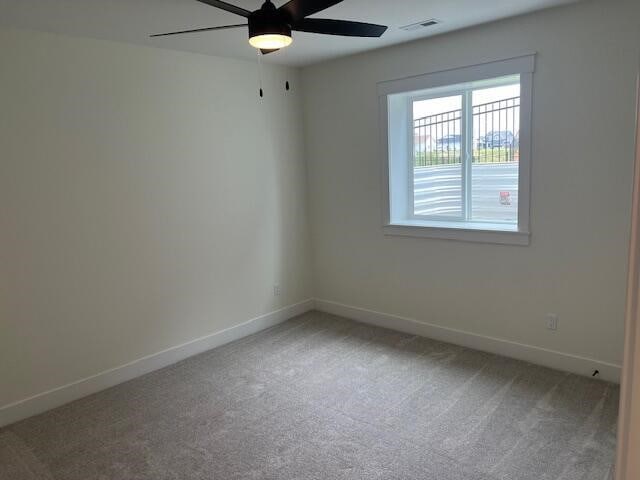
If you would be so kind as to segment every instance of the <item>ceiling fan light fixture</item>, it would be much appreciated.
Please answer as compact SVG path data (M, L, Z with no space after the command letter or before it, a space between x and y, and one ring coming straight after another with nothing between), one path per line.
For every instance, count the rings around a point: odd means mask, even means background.
M292 44L291 27L282 17L271 2L266 2L261 9L251 14L248 19L249 31L249 41L250 45L258 49L271 50L284 48Z
M282 49L292 44L292 37L289 35L275 33L268 33L266 34L257 35L249 38L249 42L251 46L257 49L269 50Z

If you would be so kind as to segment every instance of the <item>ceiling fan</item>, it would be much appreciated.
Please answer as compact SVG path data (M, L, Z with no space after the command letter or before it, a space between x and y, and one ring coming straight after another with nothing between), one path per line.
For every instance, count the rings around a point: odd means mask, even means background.
M342 20L307 18L344 0L292 0L278 8L270 0L266 0L260 9L252 12L243 8L218 0L196 0L202 3L242 16L247 19L247 23L195 29L152 35L150 37L157 37L227 29L248 27L249 35L249 43L264 54L268 54L289 46L292 42L292 31L296 31L331 35L360 37L381 37L388 27L380 25Z

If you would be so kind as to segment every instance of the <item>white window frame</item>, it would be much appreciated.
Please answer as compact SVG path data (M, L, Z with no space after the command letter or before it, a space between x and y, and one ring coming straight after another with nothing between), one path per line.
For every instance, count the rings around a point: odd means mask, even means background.
M465 67L442 71L401 79L382 82L378 84L378 89L380 120L380 147L382 163L383 221L383 230L385 234L513 245L530 245L530 190L531 144L532 81L535 68L535 54L521 56ZM419 218L415 216L400 220L392 212L392 208L398 208L396 204L410 202L412 198L398 198L392 203L391 169L393 165L391 161L392 154L406 157L407 145L389 145L389 128L395 128L399 131L407 130L407 142L412 142L413 129L408 128L412 119L403 120L400 125L391 125L390 116L398 117L397 113L390 112L389 96L397 94L409 94L440 87L453 86L519 74L521 91L520 100L520 117L518 201L518 224L475 222L467 222L456 219L437 219ZM461 135L465 134L464 119L461 119ZM404 194L408 197L414 196L410 187ZM445 95L455 95L455 90L446 91Z

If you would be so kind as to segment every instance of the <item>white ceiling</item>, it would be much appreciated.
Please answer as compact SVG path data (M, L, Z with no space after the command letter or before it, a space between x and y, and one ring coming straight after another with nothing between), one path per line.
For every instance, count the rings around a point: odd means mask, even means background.
M150 39L149 34L185 29L239 23L245 23L243 18L200 3L195 0L0 0L0 25L119 41L212 55L251 59L256 59L256 51L248 45L246 30L241 29L193 34L177 37ZM308 34L295 32L293 45L280 52L267 56L264 60L273 63L293 65L305 65L328 59L408 41L541 9L571 3L577 0L345 0L341 3L316 15L317 18L334 18L385 24L390 28L381 39L361 39ZM431 18L441 19L442 24L413 32L402 31L399 27ZM250 11L259 8L262 0L226 0ZM278 7L286 0L274 0Z

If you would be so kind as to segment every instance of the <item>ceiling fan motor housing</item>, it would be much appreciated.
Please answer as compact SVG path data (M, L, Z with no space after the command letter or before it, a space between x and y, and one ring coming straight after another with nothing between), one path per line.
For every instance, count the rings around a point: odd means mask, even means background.
M283 17L282 13L276 9L274 5L270 2L265 2L262 8L251 13L248 18L249 39L260 35L275 34L291 37L291 27Z

